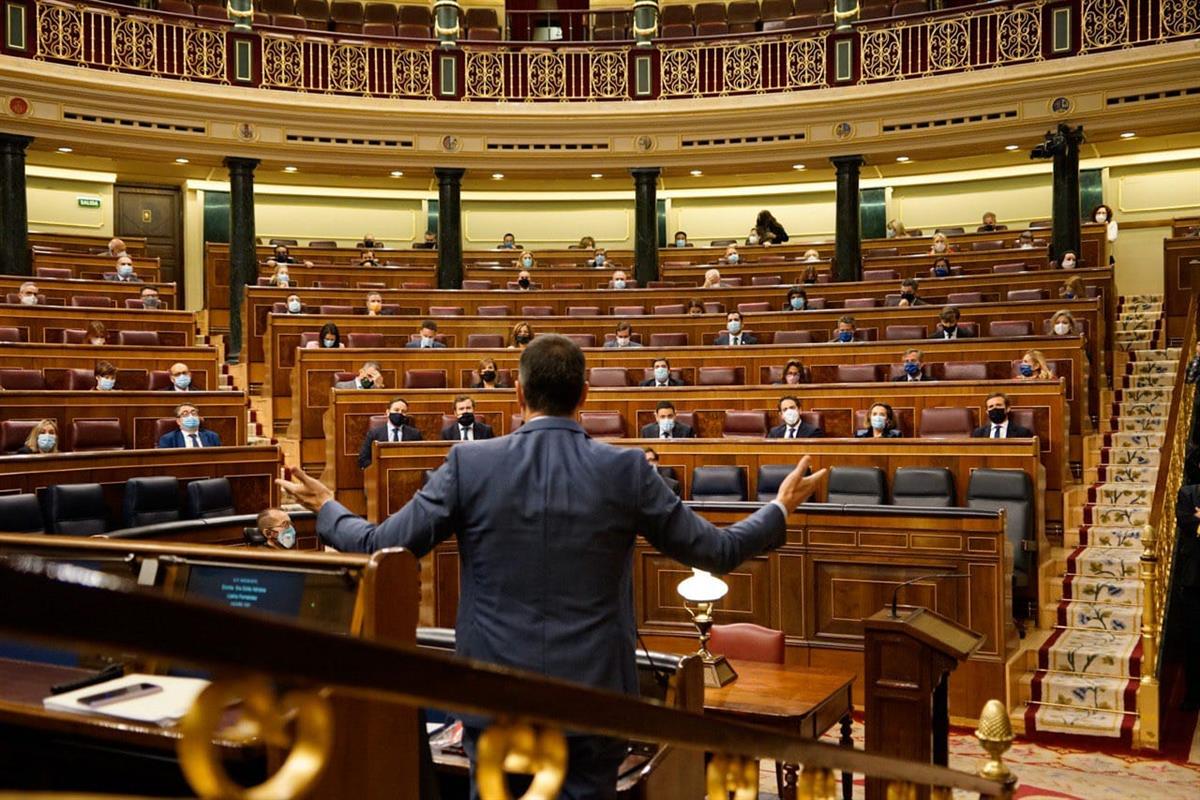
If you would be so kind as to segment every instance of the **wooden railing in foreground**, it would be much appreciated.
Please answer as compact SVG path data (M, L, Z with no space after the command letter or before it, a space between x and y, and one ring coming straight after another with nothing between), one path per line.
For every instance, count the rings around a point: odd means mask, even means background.
M1138 746L1150 749L1159 749L1162 724L1162 703L1168 699L1160 696L1162 642L1166 612L1172 592L1171 578L1178 534L1175 515L1176 497L1184 481L1184 461L1191 429L1191 421L1196 385L1185 382L1186 365L1192 356L1197 339L1197 315L1200 310L1200 296L1193 292L1189 304L1183 346L1179 359L1166 430L1166 437L1162 446L1150 520L1142 529L1143 552L1138 574L1144 584L1142 618L1143 665L1137 699L1139 715Z
M991 701L976 733L990 757L978 776L940 767L848 750L614 694L407 647L346 638L291 623L155 596L123 581L75 567L26 558L0 567L0 630L20 638L103 646L193 663L216 671L217 678L181 723L180 764L201 798L303 797L323 771L348 769L352 753L336 763L330 759L334 720L320 687L332 687L358 697L433 706L497 717L484 736L497 750L479 764L478 780L485 800L508 797L496 789L505 768L519 762L532 767L546 791L533 796L556 797L567 766L563 729L673 744L715 753L708 770L709 797L757 797L759 758L803 764L800 798L834 797L833 769L861 773L890 782L888 797L916 798L918 786L932 786L934 798L950 798L953 788L985 797L1011 798L1016 782L1001 760L1013 737L1002 704ZM288 758L266 784L248 789L233 785L216 762L210 742L225 702L239 696L259 715L259 724L283 731L282 711L265 677L279 673L282 664L293 690L281 703L296 711L295 737ZM211 637L199 634L220 630L221 647L213 648Z

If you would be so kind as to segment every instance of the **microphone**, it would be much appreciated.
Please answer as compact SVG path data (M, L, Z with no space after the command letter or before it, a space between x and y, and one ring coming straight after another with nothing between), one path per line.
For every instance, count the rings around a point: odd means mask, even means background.
M903 588L907 586L923 580L938 578L948 578L953 579L970 577L970 573L932 573L913 578L898 585L894 590L891 603L891 614L892 618L898 618L897 604L899 591Z

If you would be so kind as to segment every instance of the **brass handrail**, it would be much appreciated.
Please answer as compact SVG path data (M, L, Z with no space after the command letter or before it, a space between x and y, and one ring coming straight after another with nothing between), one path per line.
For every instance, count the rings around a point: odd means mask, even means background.
M23 638L89 646L110 647L203 666L229 676L273 675L285 664L289 685L336 688L339 692L363 698L429 706L497 717L511 729L513 719L559 730L568 729L705 750L735 760L764 758L805 765L805 769L849 771L896 782L964 790L985 797L1011 797L1012 778L990 778L820 743L752 725L731 722L566 682L405 646L348 638L277 618L234 612L213 604L167 598L111 576L27 556L0 566L0 631ZM981 739L991 740L993 734L981 724ZM206 634L219 631L220 648Z

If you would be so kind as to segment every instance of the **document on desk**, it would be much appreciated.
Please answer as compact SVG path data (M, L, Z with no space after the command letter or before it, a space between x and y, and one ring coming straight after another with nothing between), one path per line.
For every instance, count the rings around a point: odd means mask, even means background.
M111 718L159 725L165 727L175 724L189 709L200 692L209 685L209 681L201 679L143 674L132 674L127 676L69 692L44 698L43 705L48 710Z

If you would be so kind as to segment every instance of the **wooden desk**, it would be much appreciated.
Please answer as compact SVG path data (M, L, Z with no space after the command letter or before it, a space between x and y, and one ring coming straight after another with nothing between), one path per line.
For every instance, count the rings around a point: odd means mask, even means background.
M1180 237L1163 239L1164 291L1164 308L1167 319L1167 333L1169 338L1177 342L1185 336L1189 300L1195 287L1200 285L1200 237Z
M852 725L854 674L786 664L774 664L730 659L738 675L734 682L723 687L705 687L705 714L771 727L785 733L817 740L836 724L840 724L839 745L853 748ZM799 765L792 763L777 764L781 771L782 800L796 800ZM853 789L853 774L842 772L843 800L850 800Z
M98 280L102 280L105 273L116 273L116 259L106 255L91 255L79 253L66 253L44 252L35 250L33 254L33 275L39 267L66 268L72 269L73 278ZM159 257L132 256L135 274L145 282L162 282L162 273Z
M111 237L81 234L55 233L42 233L30 231L28 235L28 241L31 247L40 249L93 254L107 249ZM121 237L126 246L126 251L131 255L136 256L144 253L146 245L145 237Z
M168 371L173 364L182 362L188 365L195 389L202 390L219 384L220 369L217 349L210 346L176 347L150 347L106 345L43 343L0 343L0 369L34 369L42 371L49 389L66 389L68 369L86 369L92 372L97 362L105 359L117 367L119 385L122 372L148 373L154 371Z
M102 308L45 307L3 306L0 310L0 327L15 327L24 332L25 342L61 343L63 331L68 329L85 330L92 321L102 322L114 342L116 331L158 331L161 346L190 347L195 344L196 319L194 313L186 311Z
M140 299L142 289L148 287L157 289L164 309L178 308L176 283L155 283L151 282L131 283L76 278L66 279L61 278L21 277L4 276L0 278L0 296L10 293L17 293L22 284L31 280L37 285L39 293L45 296L52 301L62 301L62 305L69 306L72 296L100 296L112 299L118 308L125 308L125 299Z

